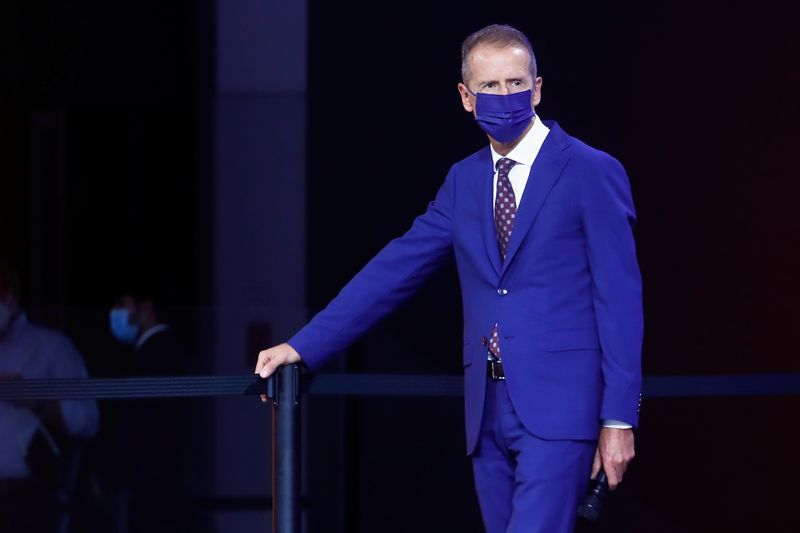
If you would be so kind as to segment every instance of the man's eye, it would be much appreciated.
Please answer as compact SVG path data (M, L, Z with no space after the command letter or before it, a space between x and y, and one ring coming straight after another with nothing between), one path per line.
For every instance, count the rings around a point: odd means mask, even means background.
M520 80L516 80L511 83L516 86L520 86L522 85L522 81Z
M497 85L493 82L487 82L489 83L485 83L484 86L486 88L493 88Z

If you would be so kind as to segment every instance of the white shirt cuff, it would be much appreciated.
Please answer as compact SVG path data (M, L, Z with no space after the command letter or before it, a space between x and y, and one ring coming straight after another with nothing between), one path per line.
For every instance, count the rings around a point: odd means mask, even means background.
M605 419L602 423L603 428L624 429L631 429L632 425L619 420L611 419Z

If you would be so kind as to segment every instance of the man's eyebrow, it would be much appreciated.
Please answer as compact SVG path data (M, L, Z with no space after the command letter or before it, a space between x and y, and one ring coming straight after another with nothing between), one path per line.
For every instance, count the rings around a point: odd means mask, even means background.
M494 79L490 79L492 80L486 80L480 81L478 82L479 86L482 86L491 83L499 83L499 81ZM514 77L505 79L506 83L518 81L525 81L523 77Z

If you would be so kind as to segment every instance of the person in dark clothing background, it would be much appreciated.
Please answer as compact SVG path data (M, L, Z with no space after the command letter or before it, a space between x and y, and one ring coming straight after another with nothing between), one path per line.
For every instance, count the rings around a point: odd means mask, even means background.
M112 402L107 405L108 431L102 437L103 446L101 466L98 472L100 489L115 501L117 519L126 517L128 532L173 532L188 531L184 509L187 491L183 460L187 405L183 399L155 399L150 400ZM116 358L116 365L110 372L121 377L150 377L182 375L186 373L186 359L184 345L170 326L162 322L154 298L128 292L117 297L109 315L109 324L112 335L122 344L123 355Z
M117 340L132 347L134 352L131 361L123 366L124 375L142 377L182 374L185 370L185 356L182 344L170 326L161 322L153 298L126 293L118 297L109 315L110 325L112 333Z

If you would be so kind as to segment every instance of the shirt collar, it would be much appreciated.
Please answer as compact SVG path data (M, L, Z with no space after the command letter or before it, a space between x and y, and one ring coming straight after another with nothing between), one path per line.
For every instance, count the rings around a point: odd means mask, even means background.
M147 330L140 336L135 345L135 349L139 349L146 341L154 335L160 332L169 330L170 329L168 325L160 324L152 327Z
M535 159L538 154L545 139L550 130L542 121L538 115L534 115L533 124L531 128L514 148L505 156L501 155L490 145L494 168L496 168L497 162L504 157L510 158L518 164L532 166Z

